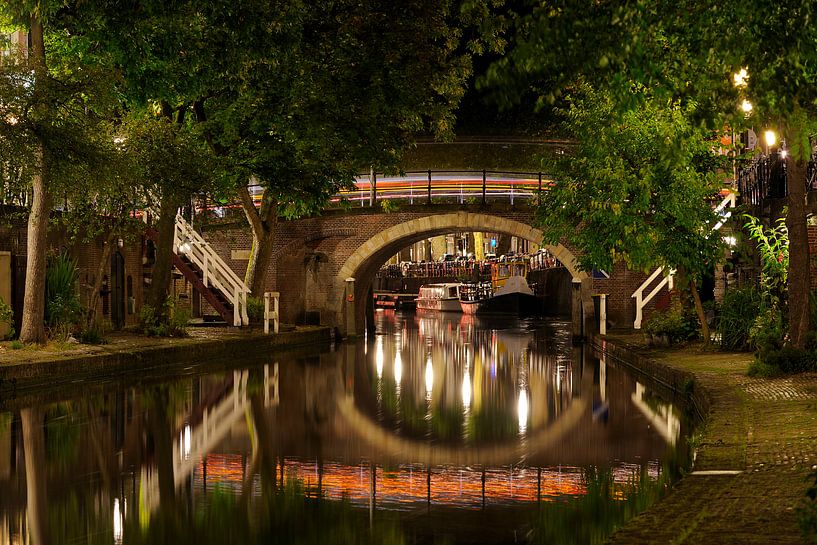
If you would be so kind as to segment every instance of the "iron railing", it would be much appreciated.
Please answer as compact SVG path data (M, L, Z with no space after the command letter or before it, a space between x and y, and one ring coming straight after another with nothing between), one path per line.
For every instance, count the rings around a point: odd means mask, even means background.
M355 179L355 188L334 194L328 201L324 209L336 209L359 207L387 206L380 203L390 202L396 205L469 204L483 204L505 202L511 204L530 201L549 189L555 183L547 174L540 172L482 171L442 171L426 170L405 172L401 175L387 175L379 173L359 175ZM199 198L196 205L197 213L204 211L221 217L240 212L241 205L239 200L215 200L211 198ZM264 189L262 185L252 185L247 188L256 206L260 206Z
M788 176L785 155L780 152L776 152L768 155L762 155L755 158L746 166L738 171L737 182L740 204L749 204L755 206L761 206L766 199L785 198L788 194ZM805 185L807 192L817 190L817 162L811 160L807 166Z

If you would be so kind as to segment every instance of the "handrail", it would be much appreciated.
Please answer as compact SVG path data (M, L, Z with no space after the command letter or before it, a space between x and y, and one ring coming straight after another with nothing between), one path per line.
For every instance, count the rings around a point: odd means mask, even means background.
M247 310L247 297L250 291L246 285L201 236L181 215L176 215L173 247L176 254L183 254L201 270L203 275L202 281L208 288L211 283L231 301L233 308L233 326L247 325L249 321Z
M643 317L643 310L666 284L670 290L673 288L673 278L675 271L670 271L652 290L648 295L644 296L644 292L657 277L664 271L664 267L659 267L635 290L631 296L636 299L636 314L634 322L634 329L641 329ZM736 206L736 193L729 191L721 202L713 211L722 218L711 229L712 232L719 230L731 215L731 211L725 212L726 207L733 208Z

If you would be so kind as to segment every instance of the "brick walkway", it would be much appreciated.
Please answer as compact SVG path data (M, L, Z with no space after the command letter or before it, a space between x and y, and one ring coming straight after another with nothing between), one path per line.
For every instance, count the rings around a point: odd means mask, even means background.
M682 350L646 351L634 335L612 335L611 339L615 344L627 345L665 365L694 373L697 386L703 387L712 398L709 419L696 431L697 453L694 471L731 470L741 471L736 475L686 475L667 497L634 519L611 538L610 543L622 544L670 543L675 544L795 544L804 543L796 523L796 507L804 499L810 472L817 467L817 373L772 379L749 378L745 375L752 355L699 351L695 348Z

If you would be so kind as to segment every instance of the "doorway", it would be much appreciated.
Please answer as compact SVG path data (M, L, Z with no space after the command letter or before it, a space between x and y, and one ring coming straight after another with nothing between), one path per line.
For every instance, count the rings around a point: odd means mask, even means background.
M125 269L124 258L118 250L112 255L110 282L111 323L114 329L121 329L125 324Z

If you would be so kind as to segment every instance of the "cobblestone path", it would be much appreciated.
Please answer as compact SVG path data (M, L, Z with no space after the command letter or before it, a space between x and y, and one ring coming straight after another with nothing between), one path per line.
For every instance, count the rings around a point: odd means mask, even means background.
M796 509L805 496L810 474L817 469L817 373L772 379L750 378L745 375L752 355L686 350L645 351L634 345L634 336L612 337L614 343L625 344L665 365L694 373L697 387L703 387L712 400L709 418L696 432L697 454L694 471L723 470L739 471L734 475L686 475L669 495L615 533L609 542L617 544L803 544L796 520Z

